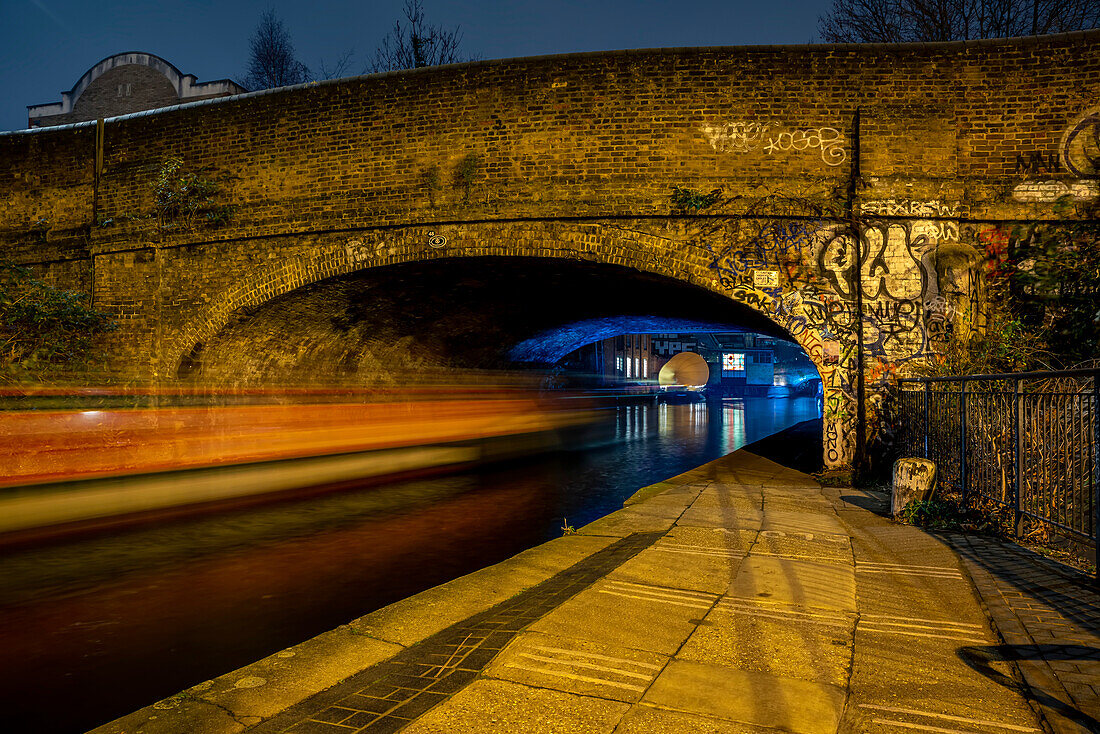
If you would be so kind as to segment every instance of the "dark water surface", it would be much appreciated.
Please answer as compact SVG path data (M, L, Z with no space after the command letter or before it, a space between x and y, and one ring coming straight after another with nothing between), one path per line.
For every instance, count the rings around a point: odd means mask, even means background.
M70 734L84 731L188 687L264 657L409 595L494 563L561 534L563 521L577 528L616 509L637 489L683 472L820 413L816 398L734 400L679 406L642 404L617 408L586 449L485 468L460 475L401 482L118 531L111 534L0 551L0 701L4 731Z

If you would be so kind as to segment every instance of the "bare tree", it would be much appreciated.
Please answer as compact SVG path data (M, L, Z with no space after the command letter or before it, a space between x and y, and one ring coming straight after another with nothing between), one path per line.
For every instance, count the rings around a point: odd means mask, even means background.
M819 17L819 31L824 41L832 43L859 42L915 42L963 40L1048 34L1097 27L1100 23L1100 4L1095 0L834 0L829 14Z
M320 59L318 66L318 74L320 79L334 79L343 77L350 67L352 58L354 54L354 49L348 49L336 59L332 66L326 65L324 58Z
M269 9L263 15L250 40L250 56L248 68L243 81L246 87L254 91L300 83L309 80L310 70L298 60L289 33L273 9Z
M367 67L370 72L381 72L453 63L473 59L460 57L459 48L462 37L458 27L452 30L447 30L438 25L426 24L421 0L406 0L403 12L406 22L395 21L393 29L383 38L376 52L374 61Z

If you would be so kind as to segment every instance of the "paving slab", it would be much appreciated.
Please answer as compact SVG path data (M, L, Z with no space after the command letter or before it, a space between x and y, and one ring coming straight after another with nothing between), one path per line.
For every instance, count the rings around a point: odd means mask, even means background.
M726 720L678 711L671 711L642 704L634 707L625 715L614 734L780 734L781 730L773 728Z
M669 588L646 584L637 584L608 579L598 582L531 625L529 630L557 637L567 637L590 640L672 656L695 629L695 620L701 619L717 600L717 595Z
M691 505L677 521L677 525L686 526L749 529L759 529L763 518L763 512L746 507L739 509L733 506L705 505Z
M856 608L855 575L851 566L838 563L826 563L749 555L742 562L737 575L727 591L728 595L748 599L760 599L807 607L820 607L854 612Z
M688 660L844 687L848 682L855 616L851 614L808 612L803 608L725 597L707 615L677 654L677 659Z
M732 553L746 553L756 541L757 531L753 529L710 527L687 526L679 524L671 529L658 543L672 545L682 545L728 551Z
M600 734L613 731L630 706L626 703L538 688L497 680L478 680L450 698L446 705L430 710L402 729L405 734L454 734L496 732L503 734Z
M793 559L816 560L827 562L837 562L852 563L852 552L849 536L840 534L794 532L778 530L760 530L751 551L753 555L769 555Z
M716 595L724 593L735 576L739 565L744 555L742 551L680 543L662 539L630 560L608 575L609 579L673 588L706 592Z
M835 734L844 704L845 693L843 688L773 675L684 660L673 660L645 695L643 701L655 706L750 724L775 727L796 734Z
M629 508L617 511L592 522L578 529L577 533L581 535L597 535L623 538L635 533L665 532L676 522L677 518L681 514L681 510L664 512L651 513L638 510L639 505L634 505Z
M761 529L782 531L792 533L818 533L839 535L848 533L846 527L831 510L816 512L794 512L782 510L772 510L765 505Z
M551 636L533 632L518 635L485 671L487 676L544 688L628 702L637 702L668 661L668 656L586 640Z

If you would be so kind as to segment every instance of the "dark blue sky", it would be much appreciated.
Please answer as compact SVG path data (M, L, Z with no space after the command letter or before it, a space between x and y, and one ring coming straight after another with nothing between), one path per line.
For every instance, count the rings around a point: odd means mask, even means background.
M366 62L401 11L403 0L189 0L0 0L0 130L26 128L26 105L55 102L86 70L103 58L124 51L146 51L163 57L185 73L195 74L201 81L241 77L247 62L249 38L263 11L272 6L289 30L301 61L315 70L322 58L329 64L348 48L356 51L348 75L360 74ZM828 9L831 0L633 0L547 0L540 2L509 2L505 0L423 0L428 21L450 27L461 25L464 50L485 59L628 48L807 43L816 37L817 17Z

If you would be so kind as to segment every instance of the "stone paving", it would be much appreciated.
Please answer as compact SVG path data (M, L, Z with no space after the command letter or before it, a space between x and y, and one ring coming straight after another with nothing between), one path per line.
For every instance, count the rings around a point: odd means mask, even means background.
M1054 732L1100 732L1100 594L1087 578L1021 547L985 538L954 536L948 540L959 552L1004 643L993 650L983 651L985 658L1012 660L1019 667L1030 692ZM984 660L974 659L975 666L982 666Z
M356 621L347 645L371 650L377 661L323 691L266 715L263 686L241 692L241 681L261 680L286 661L262 662L199 687L186 704L216 724L205 728L144 710L98 730L106 734L201 731L303 734L516 732L786 734L937 732L941 734L1097 732L1097 682L1100 678L1099 610L1095 591L1014 547L958 535L934 535L887 519L885 497L855 490L822 488L809 477L742 450L644 491L627 506L565 538ZM281 680L300 672L291 663Z

